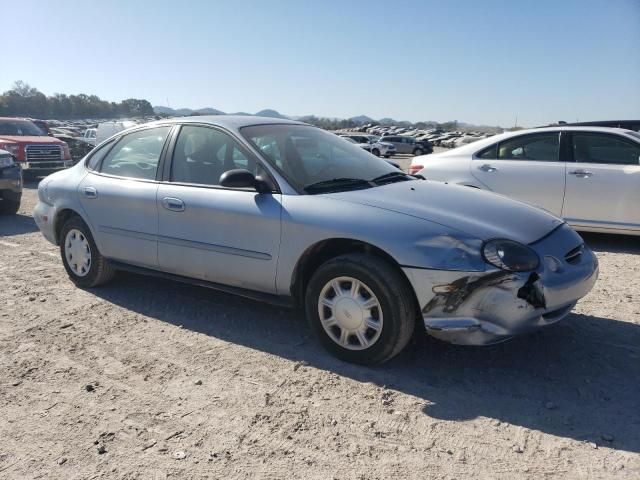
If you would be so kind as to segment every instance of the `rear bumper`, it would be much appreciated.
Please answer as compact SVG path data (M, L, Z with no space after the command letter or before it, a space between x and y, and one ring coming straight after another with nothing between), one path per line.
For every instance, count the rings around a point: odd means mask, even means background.
M51 243L56 244L54 220L56 217L56 208L41 201L36 204L33 214L33 217L38 227L45 238Z
M428 334L449 343L465 345L486 345L503 341L513 336L535 330L560 321L569 314L579 299L589 293L596 281L598 274L598 262L592 251L585 247L576 263L556 262L559 256L552 253L555 249L564 253L571 250L564 241L552 238L556 236L578 237L568 226L569 236L563 226L558 234L544 240L543 245L532 245L543 261L537 272L518 273L495 270L483 272L460 272L425 270L408 268L404 269L414 288L418 297L425 327ZM551 272L550 264L556 270Z

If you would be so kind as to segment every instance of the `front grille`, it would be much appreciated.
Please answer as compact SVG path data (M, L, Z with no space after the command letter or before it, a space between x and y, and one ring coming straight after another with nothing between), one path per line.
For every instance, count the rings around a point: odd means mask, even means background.
M583 243L577 247L571 250L565 254L565 259L568 263L573 264L574 264L578 263L583 252L584 247Z
M43 162L62 161L62 148L58 145L27 145L25 148L25 159L27 163Z

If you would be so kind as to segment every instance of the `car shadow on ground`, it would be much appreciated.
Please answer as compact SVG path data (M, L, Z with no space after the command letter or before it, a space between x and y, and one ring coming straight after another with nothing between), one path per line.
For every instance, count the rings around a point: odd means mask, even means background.
M327 354L313 338L301 312L274 307L211 290L138 275L121 273L114 283L90 292L103 299L135 312L206 335L322 369L361 382L369 382L416 397L424 401L423 413L435 419L461 421L483 417L565 438L601 444L624 451L640 452L640 358L640 325L608 318L573 314L559 324L542 331L494 346L478 348L447 345L418 334L404 353L385 365L371 368L344 363Z
M0 215L0 238L26 234L39 231L39 230L32 216L21 214L14 215Z
M622 235L616 235L597 233L580 232L580 234L590 248L596 252L626 253L635 254L640 254L640 236Z

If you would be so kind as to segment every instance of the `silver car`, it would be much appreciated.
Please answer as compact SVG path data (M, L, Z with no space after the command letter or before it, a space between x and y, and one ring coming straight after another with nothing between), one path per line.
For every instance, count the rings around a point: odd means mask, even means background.
M487 345L553 323L565 317L596 281L598 266L595 255L564 221L539 209L491 193L414 178L335 135L299 122L257 117L217 116L164 120L126 130L102 143L74 168L48 176L39 186L34 218L46 239L60 246L62 261L70 279L82 288L95 287L111 279L116 270L129 270L167 277L275 303L303 306L312 328L328 350L344 360L366 364L388 361L406 346L419 320L432 336L457 344Z

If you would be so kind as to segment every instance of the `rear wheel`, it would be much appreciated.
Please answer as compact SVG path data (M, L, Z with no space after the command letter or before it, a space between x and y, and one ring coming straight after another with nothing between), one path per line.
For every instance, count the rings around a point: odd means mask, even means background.
M326 349L342 360L362 364L380 364L394 357L406 346L414 330L416 309L411 289L407 282L395 268L383 259L365 254L348 254L331 259L317 269L312 277L307 288L305 302L306 314L312 328Z
M69 277L76 285L85 288L94 287L108 282L114 276L114 271L107 259L100 254L89 229L81 218L74 216L65 221L60 234L60 248L62 260Z
M15 215L18 211L20 206L20 199L16 200L10 199L4 199L0 201L0 213L5 214L11 215Z
M413 155L415 156L419 156L423 154L423 150L420 148L416 148L415 150L414 148Z

